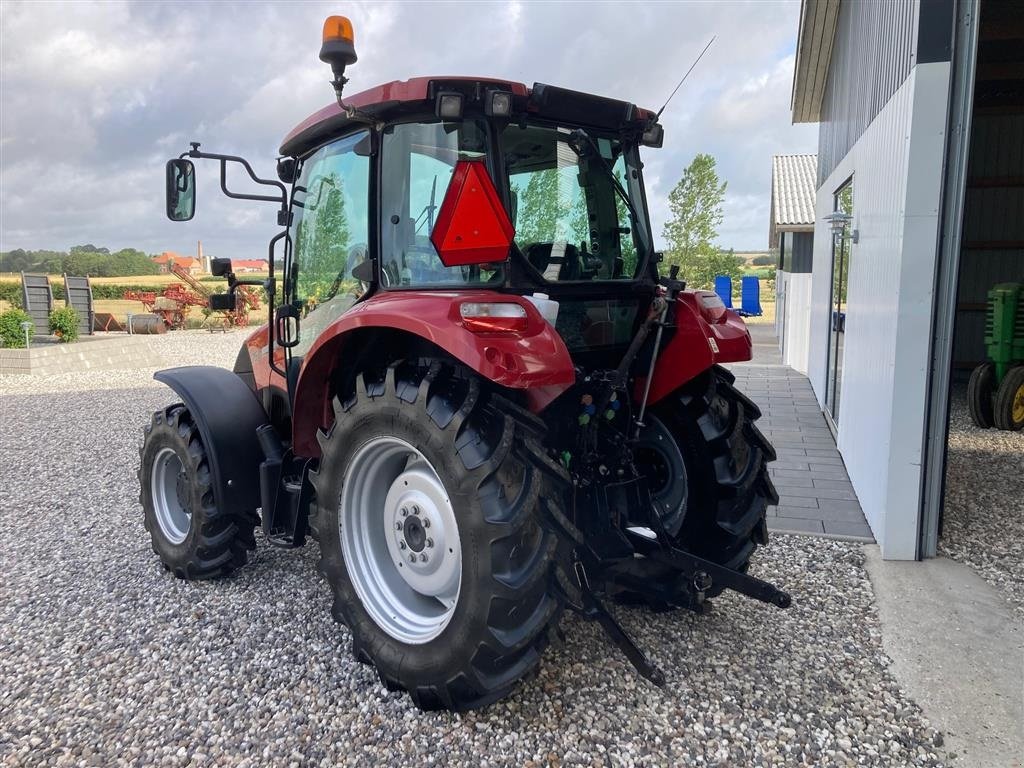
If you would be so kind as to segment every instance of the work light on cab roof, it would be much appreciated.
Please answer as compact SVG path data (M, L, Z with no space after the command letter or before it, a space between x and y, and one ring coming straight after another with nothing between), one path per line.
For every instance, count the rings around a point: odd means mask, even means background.
M232 371L209 366L173 368L156 374L182 401L156 412L146 429L139 471L145 526L166 569L183 580L221 577L244 565L262 527L261 544L296 549L315 536L336 619L347 625L355 657L374 666L388 689L404 689L422 709L466 709L493 703L534 673L565 609L597 621L643 677L661 686L667 678L618 623L607 599L704 612L724 589L784 608L790 595L748 572L752 555L767 540L766 507L779 501L766 467L775 451L753 424L760 414L722 365L751 359L752 341L742 319L708 291L687 289L675 266L659 275L644 187L642 152L662 144L658 114L628 101L548 85L477 76L425 76L383 83L343 97L347 69L357 61L351 21L335 15L325 21L319 58L331 67L335 101L298 123L281 144L276 179L260 178L245 158L202 151L198 142L167 164L166 212L173 221L189 221L195 212L195 159L219 163L221 189L231 197L276 204L279 228L268 244L266 277L235 276L229 258L215 259L211 271L228 279L228 293L210 298L210 310L234 307L239 286L261 287L268 301L267 323L248 336ZM260 192L229 189L227 166L243 171Z

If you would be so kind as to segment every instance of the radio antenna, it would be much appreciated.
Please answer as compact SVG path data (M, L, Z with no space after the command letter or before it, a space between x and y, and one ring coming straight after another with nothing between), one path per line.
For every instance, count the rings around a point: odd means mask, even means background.
M693 63L676 86L671 93L663 106L656 112L655 120L659 119L663 112L684 82L717 37L713 36L709 41Z

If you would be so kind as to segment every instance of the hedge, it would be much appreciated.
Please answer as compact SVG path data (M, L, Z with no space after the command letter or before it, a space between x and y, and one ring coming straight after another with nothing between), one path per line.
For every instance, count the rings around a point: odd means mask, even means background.
M169 284L158 284L152 285L123 283L96 283L92 285L93 300L121 300L126 291L136 291L153 292L159 295L167 288ZM22 307L22 293L20 281L0 281L0 299L8 302L15 307ZM50 281L54 299L59 300L64 300L64 290L63 281L56 282ZM259 289L261 301L266 301L262 288Z

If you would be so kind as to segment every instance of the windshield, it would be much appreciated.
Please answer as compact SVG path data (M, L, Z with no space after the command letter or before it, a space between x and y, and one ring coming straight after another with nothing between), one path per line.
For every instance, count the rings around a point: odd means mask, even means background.
M577 153L570 145L571 134L568 129L533 125L509 125L501 132L501 149L509 178L511 211L516 231L516 242L525 259L547 282L633 279L642 267L646 233L642 231L643 221L634 221L629 207L617 188L620 184L637 210L642 210L638 184L629 164L627 147L619 138L592 137L596 153Z

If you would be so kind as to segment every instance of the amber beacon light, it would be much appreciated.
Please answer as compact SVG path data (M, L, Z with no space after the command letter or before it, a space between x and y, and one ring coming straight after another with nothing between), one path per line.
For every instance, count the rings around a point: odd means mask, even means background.
M346 67L358 61L354 46L354 31L351 21L343 16L330 16L324 21L322 43L319 58L323 61L331 65L336 83L345 84L344 72Z

